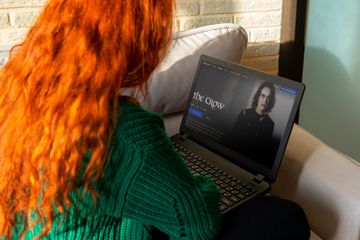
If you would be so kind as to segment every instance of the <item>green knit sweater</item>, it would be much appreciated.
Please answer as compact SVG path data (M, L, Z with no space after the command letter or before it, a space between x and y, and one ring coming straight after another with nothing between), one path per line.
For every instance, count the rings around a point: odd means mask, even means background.
M110 159L105 168L103 176L94 186L100 195L95 207L89 194L81 201L75 201L74 209L79 208L80 212L73 210L62 224L63 215L59 217L53 226L53 231L45 238L50 239L113 239L142 240L151 239L151 230L156 228L169 235L170 239L190 239L197 240L214 238L218 232L221 224L221 214L219 208L220 195L215 184L208 177L196 176L192 175L181 158L174 149L164 129L162 120L159 115L146 111L139 106L122 99L120 103L120 117L113 138ZM40 225L26 235L26 239L31 239L39 233Z

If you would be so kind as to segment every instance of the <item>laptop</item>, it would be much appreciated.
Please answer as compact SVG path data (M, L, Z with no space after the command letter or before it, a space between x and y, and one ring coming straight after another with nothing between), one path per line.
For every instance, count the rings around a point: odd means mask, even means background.
M187 104L181 124L179 133L171 138L175 146L193 174L207 175L215 181L222 195L220 206L222 212L227 213L244 202L260 194L267 194L271 189L271 184L275 181L302 97L305 88L303 84L294 81L205 55L201 54Z

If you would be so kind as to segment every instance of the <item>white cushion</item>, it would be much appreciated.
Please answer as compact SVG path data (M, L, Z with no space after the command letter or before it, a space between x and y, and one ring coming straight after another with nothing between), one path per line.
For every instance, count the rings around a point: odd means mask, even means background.
M163 114L163 115L183 111L188 97L199 58L201 54L207 55L239 63L243 57L247 44L248 39L245 30L240 26L233 24L215 24L194 29L175 33L171 42L167 56L152 75L149 81L148 90L148 96L145 98L138 92L133 89L128 89L121 95L128 95L136 97L140 102L144 108Z

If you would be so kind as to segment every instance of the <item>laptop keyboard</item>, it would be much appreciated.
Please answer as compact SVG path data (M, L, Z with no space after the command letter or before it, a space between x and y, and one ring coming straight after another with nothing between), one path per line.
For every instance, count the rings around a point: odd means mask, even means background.
M193 153L187 150L183 147L175 143L175 147L183 158L189 168L193 174L205 175L210 177L217 185L222 196L220 204L220 210L224 212L241 202L250 197L256 192L254 184L246 182L234 177L220 169Z

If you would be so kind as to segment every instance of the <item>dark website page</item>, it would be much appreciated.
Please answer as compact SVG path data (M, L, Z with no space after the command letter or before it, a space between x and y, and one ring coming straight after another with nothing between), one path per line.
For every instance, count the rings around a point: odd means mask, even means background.
M195 132L218 143L222 144L248 158L268 168L272 168L281 139L284 133L294 102L296 95L296 91L285 87L273 84L273 94L271 95L270 87L265 87L259 92L259 88L265 81L221 67L210 64L206 62L202 62L200 69L196 86L192 94L192 98L185 121L185 126ZM256 112L257 106L268 107L270 100L273 106L266 114L259 114ZM257 91L262 96L254 100Z

